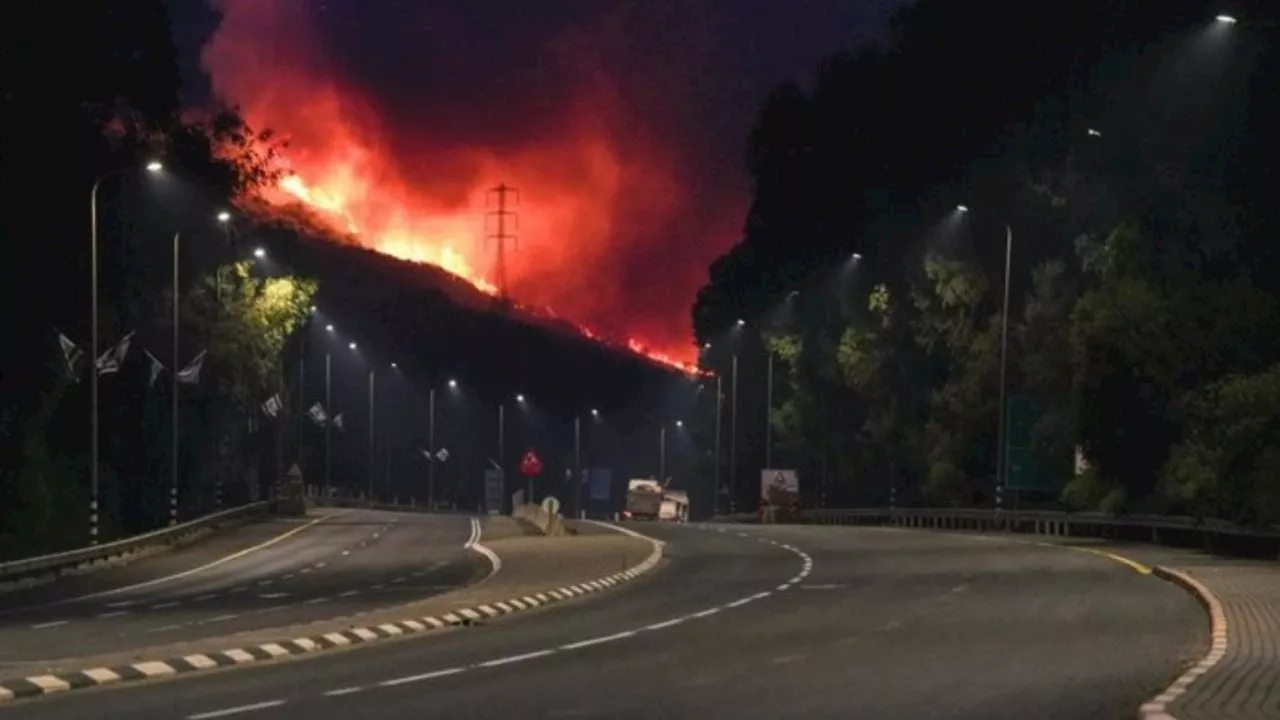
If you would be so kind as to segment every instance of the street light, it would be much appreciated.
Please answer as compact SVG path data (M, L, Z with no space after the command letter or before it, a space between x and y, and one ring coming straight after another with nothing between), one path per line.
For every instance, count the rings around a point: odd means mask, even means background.
M1227 24L1233 24L1237 23L1237 19L1231 15L1221 14L1216 16L1216 21L1220 23Z
M590 410L593 417L599 417L599 410L594 408Z
M863 256L859 253L857 252L853 252L851 258L856 261L861 260Z
M358 349L357 348L357 343L353 341L348 344L349 349L354 350Z
M231 214L227 211L219 211L216 216L217 221L221 223L227 223L231 218Z
M454 379L449 379L448 384L449 388L454 389L458 388L458 382Z
M326 324L325 329L327 332L332 333L335 331L334 325L332 324Z
M965 213L969 212L969 208L967 206L963 205L957 205L956 207L957 211L962 212L960 213Z
M266 251L260 247L255 249L253 253L256 258L261 259L266 258Z
M1092 137L1101 137L1101 132L1093 128L1089 128L1087 131L1087 134Z
M524 403L525 401L525 396L522 394L517 394L515 397L516 401L520 403Z
M391 362L389 366L393 369L398 369L398 364L395 362Z
M736 323L738 327L742 327L746 324L744 319L738 319Z
M683 421L678 419L675 423L675 424L677 428L682 428L683 426Z
M997 462L996 497L997 509L1001 507L1004 488L1007 482L1006 433L1006 392L1010 280L1013 237L1010 225L1006 224L1006 244L1003 297L1001 316L1001 330L999 370L998 404L999 410L997 432ZM963 212L967 212L967 208L960 204L958 208Z
M103 173L92 183L90 194L90 206L91 300L91 349L89 357L90 368L91 460L90 514L89 521L89 545L96 545L98 540L99 478L99 374L97 364L99 347L98 278L98 232L97 193L102 182L110 177L128 172L128 167ZM163 170L163 165L158 160L151 160L144 167L149 173L156 174Z

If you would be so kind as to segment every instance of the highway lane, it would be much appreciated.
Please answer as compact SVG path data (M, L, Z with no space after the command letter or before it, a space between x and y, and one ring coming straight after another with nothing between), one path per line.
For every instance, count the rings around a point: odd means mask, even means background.
M464 548L471 527L469 517L357 510L333 515L278 542L196 572L190 568L166 575L155 574L129 585L117 585L39 605L10 609L0 617L0 669L8 672L31 663L58 665L61 659L157 646L255 629L326 619L415 599L468 583L481 569Z
M789 718L1128 718L1142 701L1178 674L1182 660L1200 652L1206 630L1202 611L1179 589L1096 555L984 539L872 529L771 527L728 530L653 526L652 531L667 542L668 566L658 573L610 594L474 628L287 662L138 686L92 690L0 708L0 715L56 720L90 716L104 718L329 717L416 718L427 716L493 718Z

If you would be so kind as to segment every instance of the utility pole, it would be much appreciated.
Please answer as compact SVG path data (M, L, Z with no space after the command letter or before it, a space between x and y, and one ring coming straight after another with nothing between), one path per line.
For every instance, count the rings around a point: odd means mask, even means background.
M722 404L723 406L722 376L717 372L716 381L714 451L714 471L713 490L717 499L716 506L720 508L719 499L721 495L720 477L722 453L721 446Z
M496 242L496 259L494 273L494 283L497 289L499 303L505 306L510 303L506 262L506 247L508 240L513 243L513 250L518 250L518 238L515 233L518 229L518 216L516 212L508 209L508 196L513 195L517 205L519 198L518 192L504 183L488 190L486 206L494 209L489 210L486 217L486 228L487 238Z
M666 451L666 436L667 430L665 422L660 426L660 441L659 474L658 481L661 486L665 487Z
M371 367L368 378L369 427L368 462L368 481L367 498L370 503L374 502L375 458L375 387L376 371Z
M767 350L767 386L766 419L765 460L765 468L772 469L772 416L774 385L774 354L771 348Z
M737 412L738 384L738 357L736 353L732 356L731 399L731 428L729 470L730 474L729 483L730 487L729 508L730 515L736 511L736 488L737 484L736 469Z
M437 460L437 451L435 439L436 391L433 386L429 392L429 413L428 436L428 447L432 457L428 458L428 486L427 503L429 509L434 509L435 501L434 489L435 485L434 470Z
M582 512L582 478L581 455L581 413L577 413L574 419L574 473L573 482L576 510L579 517L583 517Z

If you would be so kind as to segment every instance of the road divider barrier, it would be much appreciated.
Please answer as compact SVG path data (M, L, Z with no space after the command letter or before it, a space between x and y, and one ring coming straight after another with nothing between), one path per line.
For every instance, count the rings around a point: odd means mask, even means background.
M8 583L81 570L103 563L128 559L141 554L184 544L223 525L269 514L271 510L271 502L261 501L207 515L181 524L120 540L63 552L25 558L0 563L0 587Z
M560 536L566 534L566 529L559 515L550 512L540 504L523 504L516 508L512 515L514 519L527 521L540 531L544 536Z

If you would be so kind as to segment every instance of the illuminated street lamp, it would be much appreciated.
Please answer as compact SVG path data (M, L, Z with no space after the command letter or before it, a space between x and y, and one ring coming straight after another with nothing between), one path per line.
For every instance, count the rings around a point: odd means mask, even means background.
M232 218L229 212L224 210L217 213L216 218L218 222L223 223L227 223Z
M333 324L328 324L325 326L325 330L330 333L334 333L335 329Z
M260 247L255 249L253 253L256 258L261 259L266 258L266 251Z
M457 381L454 379L450 379L448 382L448 386L452 389L457 389L458 385Z
M149 162L145 165L145 169L149 172L154 173L160 173L163 169L163 164L158 161L154 160Z
M1224 14L1220 14L1216 16L1215 20L1220 23L1227 24L1236 24L1238 20L1234 17L1229 15Z

